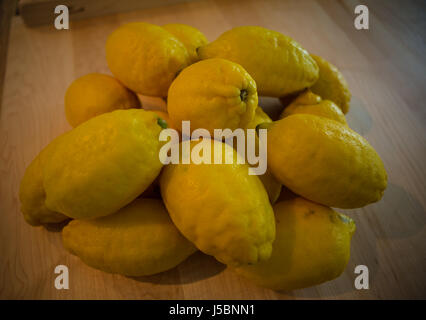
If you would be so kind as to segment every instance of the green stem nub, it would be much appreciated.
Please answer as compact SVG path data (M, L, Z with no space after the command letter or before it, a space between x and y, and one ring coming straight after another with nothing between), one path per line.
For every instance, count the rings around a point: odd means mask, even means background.
M243 100L245 103L248 96L248 94L247 90L243 89L241 90L240 91L240 98L242 102Z
M164 129L168 128L167 122L163 119L161 118L157 118L157 121L158 125Z

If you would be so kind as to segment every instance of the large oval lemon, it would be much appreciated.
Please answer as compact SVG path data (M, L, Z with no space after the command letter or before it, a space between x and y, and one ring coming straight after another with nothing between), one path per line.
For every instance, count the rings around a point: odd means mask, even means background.
M112 214L130 202L142 193L154 180L162 168L162 164L159 159L159 152L161 145L158 138L161 128L158 122L158 117L155 113L138 109L116 111L100 115L85 122L67 134L56 147L46 162L44 168L44 185L46 193L46 205L50 210L62 213L70 217L78 219L92 218Z
M268 164L271 171L278 180L294 192L308 199L331 207L346 208L358 208L377 201L381 199L387 184L387 175L381 159L373 148L365 139L345 125L330 119L308 114L295 114L273 123L268 129Z
M58 223L68 219L68 217L60 213L48 209L45 203L46 195L43 183L44 177L43 170L46 159L65 134L62 135L56 138L50 143L37 155L26 169L20 184L19 197L21 206L20 208L26 222L34 226L52 223Z
M288 291L313 286L336 278L344 271L350 256L350 242L355 229L354 221L346 216L338 213L329 208L298 197L275 204L274 209L276 221L276 240L274 241L272 255L270 259L251 266L243 266L236 269L237 273L261 286L277 290L283 290Z
M166 30L158 26L147 23L138 22L123 25L114 31L108 38L106 45L106 57L108 66L115 77L127 87L136 92L144 95L166 97L168 89L171 83L178 73L190 63L188 53L185 47L179 40Z
M210 141L204 140L212 145L212 149L222 149L222 158L234 159L234 164L196 164L192 162L188 164L173 164L165 166L160 178L160 184L162 197L173 221L182 234L196 245L200 250L226 264L233 265L256 263L269 258L275 234L275 229L273 213L267 194L261 182L256 176L248 174L249 165L236 163L239 156L231 146L215 140ZM191 141L191 151L199 142Z
M108 272L131 276L141 276L155 274L175 267L197 250L188 240L183 237L173 224L161 200L140 198L110 216L89 220L73 220L62 230L63 242L66 249L79 257L89 266Z
M75 127L81 123L91 118L104 113L120 109L138 108L142 107L135 93L129 90L114 78L108 75L96 73L92 73L83 76L73 81L66 91L65 98L65 109L66 117L71 126Z
M279 97L298 91L311 86L315 83L318 78L318 67L315 62L306 50L301 47L296 41L278 32L261 27L253 26L236 27L224 33L216 40L198 49L200 59L215 58L223 58L240 64L253 77L256 82L259 95Z
M203 128L209 130L210 134L214 135L214 129L230 129L243 128L253 119L258 100L256 88L256 84L249 74L238 64L222 59L208 59L196 63L183 70L171 85L168 94L167 108L169 116L176 127L181 128L182 121L189 120L191 125L191 129Z

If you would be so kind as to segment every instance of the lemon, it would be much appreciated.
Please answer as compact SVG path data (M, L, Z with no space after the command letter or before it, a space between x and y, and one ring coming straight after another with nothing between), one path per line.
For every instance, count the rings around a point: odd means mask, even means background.
M210 134L214 134L214 129L223 129L228 128L232 130L239 128L243 128L253 119L258 100L256 89L256 84L249 74L238 64L222 59L207 59L209 60L200 61L184 69L173 82L169 88L167 107L169 116L176 127L181 128L181 122L189 119L192 129L201 128L209 130Z
M188 52L191 63L196 63L199 59L197 51L198 48L208 43L208 41L203 33L197 29L189 25L176 23L171 23L173 24L168 24L161 26L165 29L172 34L182 42L186 48Z
M160 178L161 195L174 223L184 236L196 245L198 249L226 264L235 265L255 263L269 258L275 234L274 216L266 191L257 176L248 174L248 164L237 164L238 154L232 147L219 141L206 139L201 141L212 145L212 158L215 149L222 150L223 159L229 158L234 160L234 164L208 164L204 163L174 164L165 166ZM197 141L190 141L191 151L197 145Z
M251 266L241 266L234 271L258 285L276 290L283 290L288 291L313 286L336 278L344 271L350 256L350 240L356 228L353 220L344 215L338 213L329 208L298 197L290 200L279 202L273 207L276 219L276 240L274 241L272 254L270 259Z
M380 157L369 143L361 136L343 124L329 119L308 114L294 114L271 124L268 130L268 166L275 177L283 184L294 192L308 199L331 207L346 208L358 208L377 201L381 199L387 184L387 175Z
M284 110L280 116L281 119L287 116L294 114L311 114L331 119L339 122L347 126L347 122L345 116L341 110L336 104L329 100L322 100L321 97L313 93L309 90L307 90L301 94L288 106Z
M160 172L162 165L159 159L159 151L162 145L159 140L159 134L162 129L159 123L159 118L155 113L138 109L129 109L106 113L85 122L71 131L57 144L55 149L47 159L43 169L47 208L56 212L60 212L69 217L80 219L92 218L112 214L129 203L142 193L154 180Z
M181 235L172 222L161 200L153 199L138 199L110 216L87 220L73 220L62 230L63 242L66 249L78 257L89 266L111 273L116 273L128 276L139 276L150 275L165 271L176 266L197 250L195 247Z
M49 210L45 204L46 195L43 183L44 178L43 173L43 169L46 159L55 147L58 142L62 139L63 134L55 139L49 144L37 155L26 169L26 170L20 184L19 195L21 206L21 211L23 214L25 221L31 225L35 226L52 223L59 223L69 218L60 213Z
M206 45L199 48L198 52L201 59L214 58L224 58L239 64L251 75L256 82L259 95L279 97L312 86L318 78L318 67L307 51L300 46L296 41L278 32L264 28L255 26L240 26L232 29L224 33L216 40Z
M268 194L269 199L272 204L277 200L281 192L282 184L272 175L271 171L267 168L266 172L261 175L257 175L263 184ZM263 110L259 105L256 109L254 119L245 127L248 129L256 129L257 126L262 123L272 123L271 119ZM256 154L259 155L259 139L256 133L255 140ZM248 162L246 158L247 164ZM247 153L247 146L246 151Z
M109 68L115 77L127 87L136 92L144 95L153 96L166 96L169 86L178 73L190 63L188 53L185 47L179 40L166 30L158 26L147 23L136 22L123 25L114 31L108 38L106 45L106 57Z
M136 95L125 87L118 81L114 78L108 75L96 73L91 73L76 79L68 88L65 95L65 109L66 117L71 126L75 127L81 123L86 121L91 118L101 114L119 109L140 108L141 105Z
M317 81L311 88L312 92L318 94L324 99L330 100L337 104L341 109L344 114L345 114L349 111L351 96L347 83L341 72L333 65L324 59L320 57L315 55L311 55L316 62L319 68L319 77Z

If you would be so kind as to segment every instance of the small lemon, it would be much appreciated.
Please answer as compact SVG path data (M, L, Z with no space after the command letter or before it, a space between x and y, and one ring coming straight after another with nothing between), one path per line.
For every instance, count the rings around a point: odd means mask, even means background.
M285 108L280 116L281 119L287 116L294 114L311 114L331 119L339 122L347 126L347 122L345 116L341 110L336 104L329 100L322 100L321 97L313 93L309 90L307 90L299 95L290 105Z
M96 73L91 73L76 79L68 88L65 95L65 109L66 117L71 126L75 127L81 123L91 118L104 113L120 109L140 108L141 104L136 95L125 87L118 81L114 78L108 75Z
M256 89L256 84L249 74L238 64L222 59L207 59L196 63L183 70L170 86L167 105L168 113L175 126L181 129L182 121L189 120L192 129L203 128L209 130L210 134L214 135L214 129L230 129L243 128L253 119L258 100Z
M223 164L209 164L203 163L197 164L192 161L188 164L172 164L165 166L160 177L160 184L162 197L173 221L182 234L206 254L212 255L221 262L231 265L249 264L268 259L271 253L272 243L275 236L275 229L273 213L266 191L257 176L248 174L249 165L236 163L239 156L232 147L219 141L206 139L201 141L211 146L211 158L213 162L215 149L222 150ZM192 154L199 142L192 141L190 143ZM234 160L232 164L225 164L226 159Z
M351 96L347 83L341 72L333 65L324 59L318 56L311 54L311 56L316 62L319 68L319 77L318 79L311 88L312 92L318 94L324 99L330 100L334 102L342 111L345 115L349 111Z
M240 26L225 32L214 41L206 45L199 48L198 52L201 59L215 58L224 58L239 64L251 75L256 82L259 95L278 97L304 89L313 85L318 80L318 67L307 51L300 46L296 41L278 32L257 26Z
M161 27L147 23L138 22L123 25L114 31L108 38L106 45L106 57L109 68L115 77L127 87L138 93L149 96L157 96L166 97L168 89L171 83L178 73L190 63L188 53L184 45L173 35Z
M159 151L162 145L158 138L162 128L158 117L155 113L137 109L111 111L91 119L78 126L64 136L47 159L43 169L47 208L56 212L60 212L69 217L80 219L87 219L112 214L139 196L155 180L163 166L159 159Z
M88 220L73 220L63 230L62 236L65 248L78 257L89 266L111 273L116 273L128 276L139 276L150 275L165 271L176 266L197 250L195 247L181 235L172 222L161 200L155 199L145 199L139 198L110 216Z
M195 28L191 26L184 24L175 23L171 24L168 24L161 26L168 31L181 41L185 46L188 52L191 63L196 63L199 59L197 49L202 46L207 44L208 40L202 32Z
M268 142L267 146L268 166L275 177L283 184L294 192L308 199L327 206L342 208L358 208L377 201L381 199L387 184L387 175L383 164L379 156L370 144L361 136L345 125L329 119L308 114L295 114L270 124L268 131Z
M336 278L344 271L350 256L350 242L355 229L354 221L348 217L336 212L329 208L309 201L299 197L289 200L278 202L274 207L276 223L276 239L273 244L272 258L252 266L241 266L234 271L258 285L276 290L283 290L288 291L313 286Z

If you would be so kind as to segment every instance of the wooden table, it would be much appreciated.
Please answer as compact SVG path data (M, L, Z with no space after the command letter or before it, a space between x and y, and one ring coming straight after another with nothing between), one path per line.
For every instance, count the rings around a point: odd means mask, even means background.
M179 298L192 299L293 299L297 298L354 299L426 298L426 196L426 115L425 20L425 9L421 2L371 1L367 3L370 10L370 30L357 31L353 26L355 1L247 1L195 1L176 5L101 17L72 23L70 30L57 31L51 26L28 29L19 17L12 18L0 119L0 187L0 298L25 299L29 298L80 299L93 298L158 299ZM25 168L36 154L54 137L70 128L65 120L63 102L65 90L73 79L89 72L109 72L106 65L104 47L106 37L119 25L131 21L145 21L161 25L172 22L188 23L198 28L212 41L225 30L238 25L255 24L280 31L294 38L310 51L325 57L341 68L354 95L348 118L350 126L366 137L382 157L389 175L389 184L383 199L378 203L348 213L356 220L357 230L352 243L352 255L346 271L336 280L308 289L284 293L259 288L235 275L211 257L197 253L173 270L154 276L134 279L104 273L90 268L63 249L58 231L31 227L25 223L19 209L18 193L19 183ZM68 265L70 273L70 289L58 291L54 286L54 267L60 264ZM354 289L354 267L361 264L368 266L370 274L370 290ZM280 106L276 99L262 99L261 104L273 114L279 113ZM156 101L144 98L147 106L155 105Z

